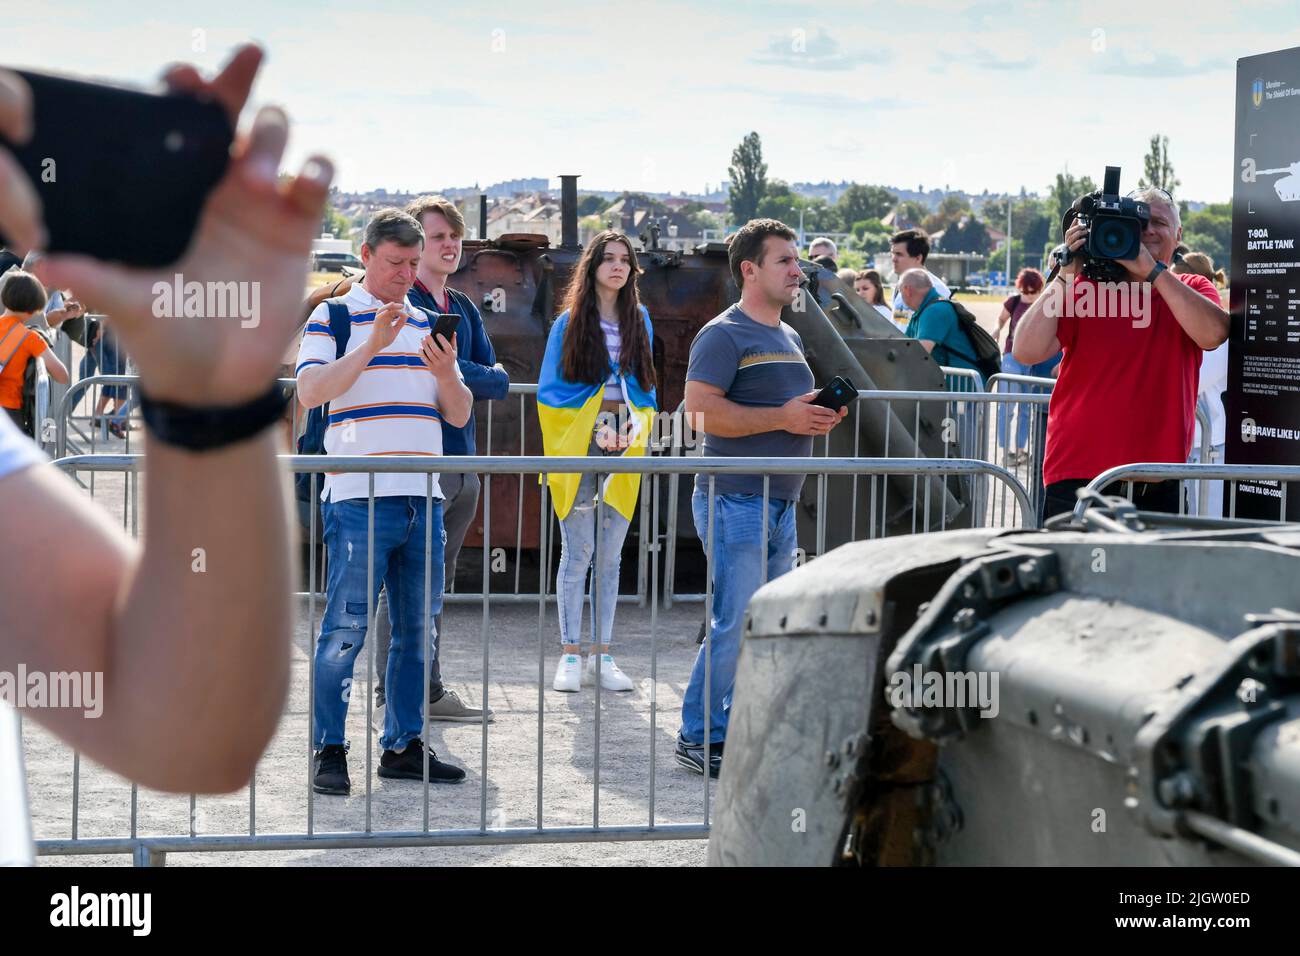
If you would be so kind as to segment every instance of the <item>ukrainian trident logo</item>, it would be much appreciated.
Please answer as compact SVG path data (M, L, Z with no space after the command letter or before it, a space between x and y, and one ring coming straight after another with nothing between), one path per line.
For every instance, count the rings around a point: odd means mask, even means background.
M1259 109L1263 103L1264 84L1262 79L1256 79L1252 86L1252 101L1255 109Z

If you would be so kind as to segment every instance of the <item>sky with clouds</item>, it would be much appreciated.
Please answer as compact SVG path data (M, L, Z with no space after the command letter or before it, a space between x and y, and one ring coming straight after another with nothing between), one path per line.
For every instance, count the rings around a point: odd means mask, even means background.
M851 180L907 187L1043 191L1062 167L1100 180L1105 164L1123 165L1126 185L1135 185L1150 135L1165 133L1184 198L1226 201L1233 185L1233 94L1237 58L1300 44L1300 4L1293 0L1171 3L923 0L911 3L767 2L509 2L232 0L188 2L40 0L21 7L7 2L0 37L0 64L150 83L165 63L188 60L213 70L238 42L259 41L269 53L252 100L284 106L294 125L287 161L292 167L317 150L335 158L341 188L408 190L487 184L513 178L581 173L580 188L696 192L725 178L731 150L751 129L761 134L770 176L791 181Z

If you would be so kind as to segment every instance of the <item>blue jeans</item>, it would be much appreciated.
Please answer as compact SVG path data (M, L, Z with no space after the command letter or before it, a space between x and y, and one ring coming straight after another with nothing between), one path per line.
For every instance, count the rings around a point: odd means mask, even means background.
M585 474L581 479L572 509L560 523L561 555L557 570L556 588L559 605L560 639L562 645L579 645L581 641L581 623L588 571L597 556L596 569L592 574L592 587L600 603L599 642L596 636L597 631L593 605L591 629L593 643L609 644L618 595L620 556L630 523L617 510L601 502L600 554L596 555L596 521L595 474Z
M367 594L368 562L367 540L368 500L350 499L322 504L324 538L328 553L327 602L315 653L314 748L344 743L344 728L356 659L364 644L367 628L367 602L376 602L381 583L387 589L391 622L391 639L385 676L387 707L381 743L385 750L401 750L422 733L425 642L420 636L427 633L430 653L437 647L433 617L441 611L444 579L442 500L435 499L428 519L432 526L429 619L424 618L426 499L422 496L390 496L374 498L374 588Z
M752 596L763 582L764 561L770 581L793 569L797 544L795 501L769 498L766 518L768 539L767 555L762 554L763 503L762 494L715 495L713 522L713 579L712 614L707 645L711 644L709 667L709 743L724 741L732 699L745 609ZM706 645L700 648L683 701L681 736L690 743L703 743L705 733L704 702ZM695 491L691 502L698 535L709 553L707 492Z
M1025 450L1027 445L1031 406L1018 402L999 403L997 435L998 446L1004 449L1007 445L1007 432L1012 415L1017 419L1015 443L1012 450ZM1014 359L1010 353L1005 353L1002 360L1002 372L1026 376L1049 377L1060 359L1060 353L1049 359L1033 365L1026 365ZM1029 386L1022 383L1008 382L998 390L1011 394L1029 392L1040 395L1044 390L1037 386ZM1041 412L1045 421L1046 409Z

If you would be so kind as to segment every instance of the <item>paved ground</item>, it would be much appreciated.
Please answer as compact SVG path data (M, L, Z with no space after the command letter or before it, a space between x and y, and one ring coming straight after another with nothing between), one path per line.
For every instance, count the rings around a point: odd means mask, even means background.
M650 611L621 606L616 623L616 657L638 686L630 693L602 695L600 743L600 821L603 826L646 825L652 791L657 823L696 823L702 820L703 779L678 767L671 759L681 697L694 656L699 605L659 612L655 638L658 668L656 725L652 732ZM536 826L538 725L538 610L533 606L493 607L490 618L489 701L498 718L490 726L487 773L482 772L482 726L437 723L430 740L440 756L466 767L469 776L461 786L430 787L430 828L478 828L482 796L486 786L488 827ZM171 855L167 865L241 864L376 865L399 863L448 864L612 864L698 865L706 855L702 840L659 843ZM559 694L548 689L557 654L558 627L552 606L542 630L547 691L542 695L544 826L587 826L592 821L595 693ZM308 625L303 614L294 637L292 690L284 719L256 775L256 824L258 833L305 833L307 810ZM72 755L67 748L30 722L25 729L26 755L36 838L67 838L71 825ZM314 797L316 831L365 830L366 678L359 670L349 728L354 796L347 798ZM127 836L130 832L130 786L101 770L81 765L79 831L81 837ZM482 614L478 607L459 605L447 610L444 672L465 700L481 700ZM375 831L420 829L424 788L418 783L372 779L372 827ZM189 831L189 798L140 791L137 830L142 835L186 835ZM246 791L230 796L198 799L194 827L201 834L248 833L250 800ZM127 865L126 857L46 858L41 863ZM650 779L650 748L653 743L657 766L653 791ZM370 742L376 766L379 753L376 734Z

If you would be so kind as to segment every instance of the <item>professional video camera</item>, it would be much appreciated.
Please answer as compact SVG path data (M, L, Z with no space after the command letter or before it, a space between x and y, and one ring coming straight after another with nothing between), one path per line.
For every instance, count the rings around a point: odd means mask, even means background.
M1128 273L1117 261L1134 259L1140 254L1142 233L1150 217L1150 209L1147 203L1119 196L1120 167L1106 166L1103 189L1076 199L1065 214L1062 223L1063 234L1077 221L1088 228L1088 235L1084 245L1072 253L1067 249L1062 259L1063 266L1072 260L1081 261L1083 275L1098 281L1122 281Z

